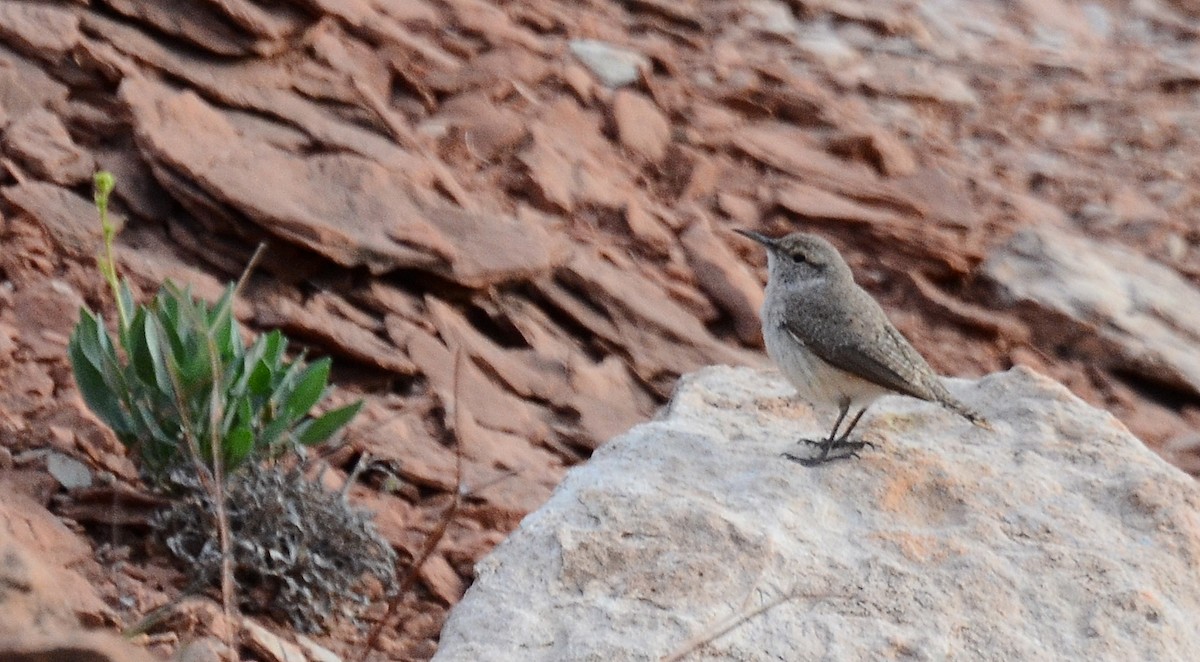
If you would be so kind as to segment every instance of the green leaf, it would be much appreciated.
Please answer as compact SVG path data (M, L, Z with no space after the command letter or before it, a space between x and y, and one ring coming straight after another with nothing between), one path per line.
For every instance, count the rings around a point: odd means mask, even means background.
M161 350L155 325L146 308L139 306L126 331L124 344L135 375L141 383L162 393L171 393L170 381L161 360Z
M238 397L253 392L250 382L256 366L260 362L265 348L261 335L252 342L240 358L231 362L232 377L230 381L229 393Z
M148 465L152 471L157 471L166 467L179 453L180 438L177 418L171 418L171 414L144 401L137 401L132 408L133 417L137 430L136 435L139 445L138 454L144 463ZM169 429L162 426L169 425Z
M119 295L120 299L118 303L121 307L121 310L126 312L133 311L135 307L133 294L127 281L123 279L119 289ZM124 329L121 330L123 333Z
M148 319L143 330L146 345L153 372L153 378L152 383L156 385L161 394L173 397L174 387L167 369L167 364L162 350L170 346L163 341L158 324Z
M296 441L306 446L313 446L322 443L347 424L356 416L364 405L364 401L360 400L354 403L332 410L317 418L307 422L303 430L297 430Z
M327 357L311 363L298 377L294 388L288 397L283 407L286 416L295 421L301 419L324 394L331 367L331 360Z
M89 409L93 412L111 428L123 442L127 441L133 427L128 415L122 408L119 396L106 380L104 375L94 362L84 352L84 339L90 335L87 328L81 329L78 325L68 345L68 353L77 385L83 398ZM81 319L80 327L85 325Z
M259 443L264 447L268 448L275 445L282 437L284 432L288 430L291 426L292 421L285 417L280 417L272 420L266 425L259 437Z
M227 397L224 406L224 418L221 424L221 433L227 436L233 428L245 426L252 429L254 421L253 411L248 397L234 398Z
M165 338L164 353L164 358L168 359L167 366L173 362L177 363L176 357L184 356L187 351L184 328L179 322L178 302L160 292L157 301L156 317L161 337Z
M135 402L132 408L133 418L139 429L138 436L144 438L152 438L163 443L175 443L178 439L177 431L169 431L163 428L162 424L168 413L143 400Z
M253 447L254 435L251 429L247 424L233 429L225 439L224 446L226 475L232 473L249 455Z
M191 343L182 357L178 356L174 357L179 362L178 367L185 394L197 393L206 390L213 383L212 367L210 356L210 349L206 343Z
M271 366L273 371L283 366L283 360L287 349L288 341L281 331L277 329L272 331L265 336L264 360Z
M247 385L248 392L255 396L264 397L270 394L272 390L271 378L272 376L272 371L266 359L262 357L254 363L249 375Z
M306 365L305 360L306 355L303 351L296 359L287 364L283 371L275 380L277 390L276 395L281 403L286 398L295 387L298 381L300 373L305 369Z
M85 308L80 310L80 319L73 331L70 342L77 345L82 357L96 370L101 370L105 362L99 338L106 333L103 328L102 318L94 314L89 310Z
M211 330L213 339L216 343L219 355L226 358L239 357L244 353L244 347L232 309L234 293L234 287L231 283L226 289L222 296L210 313L208 326Z

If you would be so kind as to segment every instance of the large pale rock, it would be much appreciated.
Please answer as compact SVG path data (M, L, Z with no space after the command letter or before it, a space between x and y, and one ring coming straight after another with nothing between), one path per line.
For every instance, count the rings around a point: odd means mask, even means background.
M645 56L637 52L597 40L589 39L574 39L569 44L570 51L605 85L614 88L630 84L636 81L643 71L649 70L650 62Z
M1195 350L1200 342L1200 290L1169 268L1123 247L1103 243L1066 231L1040 226L1016 233L1008 243L989 256L982 269L985 276L995 284L1001 301L1016 308L1029 324L1039 345L1065 349L1102 365L1142 375L1146 378L1200 395L1200 354Z
M950 386L957 396L988 415L994 430L971 427L938 406L903 397L884 398L859 428L878 445L857 459L809 469L780 458L795 438L823 433L830 422L789 397L793 391L776 373L723 367L707 369L684 379L663 415L602 447L587 464L571 471L553 497L477 568L477 581L446 624L436 660L657 660L687 651L692 660L920 660L1189 659L1200 646L1194 617L1200 606L1200 487L1154 455L1110 415L1092 408L1057 384L1024 368Z

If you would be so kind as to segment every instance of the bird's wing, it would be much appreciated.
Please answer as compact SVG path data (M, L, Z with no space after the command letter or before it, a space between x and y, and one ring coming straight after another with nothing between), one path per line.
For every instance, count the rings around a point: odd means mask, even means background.
M863 292L869 303L858 307L853 317L840 310L824 310L790 311L783 325L796 341L808 347L815 355L837 368L888 389L925 400L937 400L938 382L931 384L929 377L934 374L924 359L894 327L876 303Z

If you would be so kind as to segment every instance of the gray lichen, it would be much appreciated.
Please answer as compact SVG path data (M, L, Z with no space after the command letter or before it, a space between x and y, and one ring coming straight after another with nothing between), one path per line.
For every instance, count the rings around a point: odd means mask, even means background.
M378 534L368 512L351 507L341 493L331 493L296 470L251 466L230 477L226 485L226 507L231 533L234 574L242 607L248 611L266 611L285 618L298 630L309 632L326 630L338 615L355 623L370 601L372 577L386 590L395 585L395 552ZM221 556L213 501L189 471L175 471L172 480L184 496L157 517L154 524L171 553L185 565L192 580L216 586L220 578Z

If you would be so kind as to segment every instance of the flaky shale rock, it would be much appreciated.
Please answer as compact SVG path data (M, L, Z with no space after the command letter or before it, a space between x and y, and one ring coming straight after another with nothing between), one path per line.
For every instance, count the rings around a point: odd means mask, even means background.
M973 382L952 380L951 391L987 416L994 430L975 428L935 405L895 396L878 401L858 430L877 445L859 458L808 469L779 457L800 436L819 436L831 422L790 398L792 389L775 373L717 367L684 378L663 415L602 446L588 463L571 471L550 500L477 567L477 579L444 628L436 662L479 660L1162 660L1193 659L1200 643L1200 487L1148 450L1110 414L1094 409L1051 380L1020 367Z

